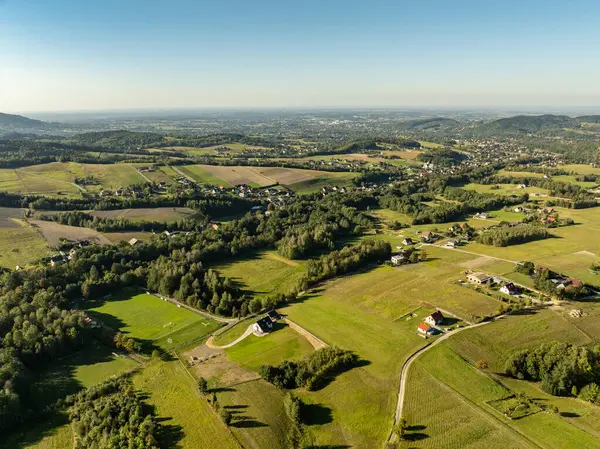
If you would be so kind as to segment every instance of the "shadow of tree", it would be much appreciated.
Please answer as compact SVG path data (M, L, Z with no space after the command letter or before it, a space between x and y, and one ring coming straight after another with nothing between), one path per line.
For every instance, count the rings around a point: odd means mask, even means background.
M313 425L320 425L330 423L333 421L333 417L331 408L324 406L320 404L304 404L301 413L302 417L302 421L308 426Z

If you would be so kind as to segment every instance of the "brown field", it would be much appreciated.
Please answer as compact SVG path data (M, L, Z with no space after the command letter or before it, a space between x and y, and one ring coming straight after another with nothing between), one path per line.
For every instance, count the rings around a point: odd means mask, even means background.
M55 246L60 243L60 239L65 238L71 241L89 240L96 243L105 244L111 244L111 241L97 231L87 228L62 225L54 222L39 220L29 220L29 223L35 228L37 228L50 246Z
M421 151L413 150L408 150L404 151L384 151L385 156L397 156L403 159L408 160L414 160L422 153Z
M112 243L117 244L123 241L127 242L133 238L136 238L137 240L144 241L150 240L154 234L150 232L112 232L110 233L102 233L101 235L111 241Z
M204 170L214 176L228 182L233 185L247 184L248 185L252 184L260 186L265 186L274 184L277 181L267 178L254 170L254 168L242 166L224 166L198 165Z
M254 170L263 176L285 185L292 184L312 179L314 178L313 174L309 171L305 170L295 170L283 168L269 167L257 167L252 169Z
M18 208L14 208L0 207L0 228L19 228L19 224L11 218L24 218L25 214L25 209Z

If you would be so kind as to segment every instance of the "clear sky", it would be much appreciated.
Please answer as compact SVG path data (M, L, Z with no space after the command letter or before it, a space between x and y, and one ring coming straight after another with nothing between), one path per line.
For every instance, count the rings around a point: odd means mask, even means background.
M240 0L0 0L0 112L13 112L144 108L385 106L390 107L439 106L443 107L488 106L571 106L600 105L600 0L503 0L409 0Z

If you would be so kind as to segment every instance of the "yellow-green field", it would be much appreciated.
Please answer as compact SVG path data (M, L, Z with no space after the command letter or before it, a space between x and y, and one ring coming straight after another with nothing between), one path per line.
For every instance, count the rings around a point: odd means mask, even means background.
M227 262L213 267L225 276L230 278L241 287L257 296L261 296L276 293L287 293L295 286L296 282L304 272L304 263L290 260L278 255L276 251L264 251L242 260Z
M25 266L52 253L43 237L25 221L16 219L8 221L10 224L0 227L0 266L7 268L14 269L16 265Z

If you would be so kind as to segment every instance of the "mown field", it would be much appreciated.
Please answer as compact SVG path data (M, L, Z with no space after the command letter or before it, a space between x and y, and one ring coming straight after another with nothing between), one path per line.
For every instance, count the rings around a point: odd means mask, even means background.
M0 228L0 266L3 267L13 269L18 265L25 266L50 254L51 251L43 237L25 221L18 219L10 219L4 220Z
M146 181L131 164L84 164L73 162L54 162L46 164L35 165L16 169L0 169L0 191L6 191L12 193L56 195L71 196L80 196L83 191L98 191L102 188L115 189L141 183ZM77 186L74 182L76 177L85 177L93 176L99 181L100 185Z
M121 209L116 210L98 211L90 211L90 215L106 218L126 218L132 221L149 221L174 222L186 218L195 218L196 212L192 209L184 207L162 207L160 208Z
M188 310L177 306L152 295L147 294L123 293L122 296L116 297L106 301L88 301L87 310L106 325L147 343L155 345L165 350L172 350L189 341L196 340L220 327L217 323Z
M501 447L501 440L515 441L514 445L504 443L504 447L542 447L552 448L577 447L600 448L600 430L597 425L600 420L600 409L572 398L558 398L545 394L536 384L516 380L502 376L504 363L511 353L522 348L536 346L545 341L559 340L579 344L588 344L593 342L570 321L554 311L548 309L508 316L499 321L458 334L420 357L411 368L404 411L410 425L418 428L416 439L403 447L432 448L436 447L459 448L477 443L482 447ZM557 405L560 414L552 415L541 411L519 419L509 420L491 406L490 402L516 393L523 393L543 404ZM490 367L482 372L472 367L476 361L484 359ZM432 399L444 397L443 401Z
M179 360L165 362L158 360L154 360L141 371L133 377L134 387L148 394L147 402L155 408L159 420L164 427L162 442L164 447L178 447L184 449L207 448L237 449L239 446L231 432L220 419L207 402L199 393L196 382Z
M292 288L304 272L304 263L290 260L278 255L276 251L264 251L242 260L235 260L217 265L214 268L225 276L230 278L238 285L242 288L251 292L256 296L263 296L279 292L286 293Z
M138 368L139 364L134 360L121 352L117 353L114 348L110 348L98 343L94 343L87 347L66 357L56 360L44 370L40 372L32 386L32 395L36 403L41 407L52 403L65 396L107 380L111 377Z

